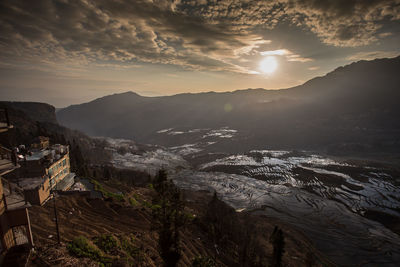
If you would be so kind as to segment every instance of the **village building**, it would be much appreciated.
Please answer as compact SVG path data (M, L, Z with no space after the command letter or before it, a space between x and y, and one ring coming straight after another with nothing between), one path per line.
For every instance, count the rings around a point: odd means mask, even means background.
M49 180L47 176L44 177L46 178L41 177L31 178L24 179L19 182L19 186L23 189L24 196L26 201L33 205L42 205L49 199L50 195L50 185Z
M37 140L41 143L35 143L32 147L35 147L24 155L18 154L18 162L21 167L10 179L23 189L25 198L30 203L36 205L42 205L50 198L52 191L62 191L69 190L75 182L75 174L70 172L69 146L57 144L50 146L48 143L48 138L41 137Z
M20 167L13 156L15 156L12 151L0 145L0 255L4 254L11 248L18 245L28 245L29 247L33 247L33 242L30 221L28 209L30 206L21 195L16 192L16 186L2 178L3 176L15 171ZM1 126L1 133L6 133L8 129L12 128L8 121L8 116L6 122L2 121L1 125L6 124L6 127Z

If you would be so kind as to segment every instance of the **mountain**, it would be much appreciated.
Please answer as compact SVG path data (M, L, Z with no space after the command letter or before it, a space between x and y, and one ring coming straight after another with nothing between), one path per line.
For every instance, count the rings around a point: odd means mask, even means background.
M241 150L258 147L327 150L338 152L350 150L357 151L397 151L400 146L400 122L398 118L400 107L397 102L400 97L399 83L400 57L388 59L378 59L371 61L361 61L336 69L324 76L312 79L302 85L287 89L277 90L251 89L220 93L212 92L191 94L190 93L159 97L144 97L132 92L106 96L84 104L70 106L57 112L57 118L61 124L71 128L80 130L90 135L132 139L139 141L171 146L184 144L194 140L192 129L228 127L237 131L237 135L219 145L227 149ZM156 132L172 127L178 134L172 136Z
M57 121L55 113L55 107L45 103L33 102L14 102L0 101L0 105L1 107L12 108L12 109L24 112L28 117L35 121L44 122L54 123L57 124Z
M7 108L10 122L14 127L8 132L0 134L0 144L9 148L22 144L29 145L39 136L45 136L49 137L51 143L58 143L65 144L69 143L71 145L70 150L72 155L79 149L79 154L83 153L87 162L97 163L107 161L109 160L109 154L103 150L103 146L101 141L93 139L78 131L69 129L59 124L56 119L55 108L49 104L34 102L14 102L0 101L0 108Z

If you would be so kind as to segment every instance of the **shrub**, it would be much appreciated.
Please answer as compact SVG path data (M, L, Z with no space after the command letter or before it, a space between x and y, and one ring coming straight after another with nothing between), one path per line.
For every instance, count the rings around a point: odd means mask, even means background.
M91 183L93 183L96 191L99 191L104 195L102 196L107 197L115 199L122 202L123 200L124 202L124 195L121 193L113 193L108 191L97 181L93 179L91 179Z
M214 261L210 258L206 256L207 257L199 256L195 258L194 258L192 262L192 267L215 267L216 265Z
M78 257L86 257L96 261L101 261L102 258L101 251L95 246L86 238L83 236L78 236L71 242L67 245L67 248L70 253Z
M100 249L97 247L90 241L85 237L83 236L78 236L71 242L67 245L67 248L70 253L78 257L86 257L98 262L100 266L111 266L112 259L110 257L104 256Z
M133 245L135 238L132 234L130 237L130 238L123 237L121 240L121 246L124 251L133 258L136 259L140 258L140 249Z
M138 203L135 198L129 198L129 203L130 201L131 206L137 206L138 204Z
M106 235L104 234L97 238L95 242L96 246L108 254L116 250L120 247L117 240L111 235Z

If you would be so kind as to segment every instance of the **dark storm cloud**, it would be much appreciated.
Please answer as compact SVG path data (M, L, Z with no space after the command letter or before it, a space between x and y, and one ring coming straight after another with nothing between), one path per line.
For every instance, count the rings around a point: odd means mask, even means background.
M48 1L3 1L1 5L1 26L2 37L0 37L3 57L18 57L22 54L26 59L40 56L43 60L66 59L72 60L85 56L88 61L101 59L106 60L128 61L135 60L154 63L175 64L193 68L211 67L215 69L225 69L235 71L235 66L217 59L219 55L234 57L234 51L251 44L252 40L240 33L234 32L223 25L211 25L205 22L203 18L189 16L183 13L174 12L171 5L166 2L158 3L142 1Z
M73 64L85 64L103 61L129 62L133 61L179 65L193 69L220 70L249 73L250 71L237 65L236 60L269 42L252 31L254 27L273 28L280 22L285 21L311 30L326 44L341 46L356 46L368 44L377 40L386 33L379 32L383 20L399 20L400 0L388 1L317 0L246 1L150 1L140 0L124 1L56 0L25 1L19 0L5 0L0 3L0 56L3 61L14 61L47 63L51 62L69 62Z
M301 0L299 1L289 1L287 12L294 18L294 22L302 24L308 27L320 37L323 42L339 46L359 46L369 44L378 40L379 36L379 31L388 20L400 20L400 1L396 0L328 0L324 1L310 0ZM293 15L298 14L299 16Z
M267 28L272 28L282 21L287 21L295 25L305 27L309 29L313 32L325 43L337 46L356 46L365 45L378 40L378 32L382 27L385 20L400 20L400 0L394 0L289 0L267 1L245 1L233 0L211 1L189 1L183 0L180 8L185 12L205 17L212 21L216 22L220 21L229 22L241 29L250 29L255 25Z

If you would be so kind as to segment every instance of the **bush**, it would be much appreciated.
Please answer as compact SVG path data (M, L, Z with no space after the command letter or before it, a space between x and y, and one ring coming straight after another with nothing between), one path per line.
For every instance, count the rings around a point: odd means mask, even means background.
M118 250L119 246L120 247L117 240L111 235L106 235L104 234L97 238L95 242L96 246L108 254L114 251Z
M124 195L122 193L118 194L119 193L113 193L108 191L97 181L93 179L91 179L91 183L93 183L96 191L100 191L103 195L103 197L106 197L115 199L122 202L123 200L124 202Z
M67 245L67 248L70 253L78 257L86 257L96 261L102 261L102 255L101 251L86 238L83 236L78 236L71 242Z
M208 257L199 256L195 258L194 259L192 262L192 267L214 267L216 266L215 261Z
M134 207L138 205L138 203L135 198L131 198L130 196L129 201L132 207L133 205Z
M123 237L121 240L121 246L122 248L128 255L137 260L139 259L140 261L140 249L135 246L134 245L135 238L132 234L130 237L131 238Z

